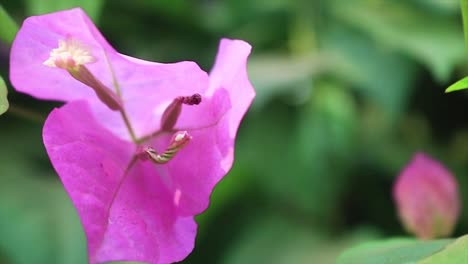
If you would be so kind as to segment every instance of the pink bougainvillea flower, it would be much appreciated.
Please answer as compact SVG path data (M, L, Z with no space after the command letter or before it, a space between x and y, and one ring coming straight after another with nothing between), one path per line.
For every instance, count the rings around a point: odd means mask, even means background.
M425 239L448 236L452 233L459 215L461 206L457 183L455 179L449 171L441 164L422 153L416 153L412 160L402 171L398 177L394 186L393 194L401 221L408 232L415 234L418 238Z
M144 61L120 54L111 47L80 8L28 18L23 24L12 46L10 79L16 89L38 98L65 101L66 105L52 111L45 124L43 132L44 144L51 160L80 216L87 238L89 263L123 260L141 261L151 263L169 263L183 260L193 250L196 231L195 216L207 208L212 190L216 184L232 167L234 152L234 141L239 124L255 95L246 72L247 59L251 49L250 45L243 41L225 39L221 41L214 68L209 75L192 62L182 62L167 64Z

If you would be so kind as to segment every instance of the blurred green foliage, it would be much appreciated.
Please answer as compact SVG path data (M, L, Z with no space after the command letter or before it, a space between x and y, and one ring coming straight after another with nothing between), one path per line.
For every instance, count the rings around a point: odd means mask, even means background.
M149 60L165 62L194 60L209 72L220 37L241 38L253 44L253 53L249 61L250 77L257 91L257 97L239 132L234 167L214 191L210 208L197 218L200 225L195 251L182 263L332 263L341 251L357 243L383 237L405 235L397 219L391 195L392 181L414 152L422 149L443 162L454 171L459 181L464 204L468 204L468 137L466 92L443 94L446 87L466 74L468 68L464 47L462 21L458 0L297 0L153 1L149 0L123 1L22 0L18 1L2 1L1 5L19 26L26 17L80 5L88 12L114 47L123 53ZM76 214L49 162L41 142L42 120L56 103L39 101L16 92L9 86L10 111L0 117L0 263L84 263L86 258L84 236ZM9 32L0 37L0 76L8 76ZM468 233L468 212L462 213L455 236ZM0 33L6 30L0 21Z
M15 36L17 29L18 31L18 27L16 24L6 11L0 3L0 40L9 44L11 44Z
M468 256L467 252L468 244L468 234L457 239L444 239L428 241L418 241L414 239L403 238L397 239L390 239L385 241L365 243L345 251L337 260L337 264L378 264L382 263L391 264L409 263L428 264L455 264L468 263Z
M9 104L7 98L7 88L5 83L2 77L0 75L0 115L7 111Z
M386 241L365 243L349 250L345 251L337 260L337 264L355 264L359 263L364 264L369 264L386 263L390 264L413 263L442 250L453 241L448 239L433 241L419 241L412 239L391 239Z

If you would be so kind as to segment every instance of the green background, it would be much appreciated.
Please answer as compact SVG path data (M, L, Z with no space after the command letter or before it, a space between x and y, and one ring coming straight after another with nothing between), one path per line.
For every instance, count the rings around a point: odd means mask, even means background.
M240 128L236 145L236 160L232 170L214 190L209 209L197 218L199 227L195 251L182 263L273 263L332 263L343 250L364 241L406 235L397 218L391 195L392 184L401 169L417 151L424 151L442 162L456 174L464 204L468 204L468 181L466 177L468 160L467 92L444 94L445 88L468 73L459 3L455 0L233 0L158 0L113 1L93 0L26 0L20 1L0 0L2 6L19 26L27 16L41 14L79 5L85 9L111 44L122 53L148 60L167 62L194 60L209 72L221 37L245 39L254 47L249 63L249 75L258 95ZM0 263L86 263L84 236L77 215L48 160L41 139L42 122L49 111L60 103L39 101L14 91L8 81L8 57L13 25L0 22L0 74L8 85L9 111L0 117ZM468 233L468 214L463 210L454 237Z

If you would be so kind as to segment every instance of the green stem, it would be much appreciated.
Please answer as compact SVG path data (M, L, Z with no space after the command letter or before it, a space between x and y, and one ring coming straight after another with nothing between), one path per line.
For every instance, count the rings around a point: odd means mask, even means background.
M121 97L121 91L120 86L117 80L115 72L110 61L106 52L104 50L104 54L106 58L106 61L108 65L109 69L111 73L112 78L112 82L118 96Z
M128 130L130 135L133 142L138 143L139 140L138 139L136 136L132 126L131 125L130 121L124 109L123 108L120 112L124 122Z
M129 132L132 141L138 144L139 140L136 136L136 135L130 121L126 112L123 105L122 106L120 112L124 122ZM115 72L110 61L106 52L104 50L104 52L109 69L111 73L113 85L117 95L120 99L122 99L120 86L117 80Z
M468 0L460 0L460 3L462 15L464 32L465 41L465 45L468 50Z
M135 141L137 144L141 144L147 141L164 133L176 132L176 130L167 130L169 131L160 130L148 135L144 136L140 138L136 138L138 139Z

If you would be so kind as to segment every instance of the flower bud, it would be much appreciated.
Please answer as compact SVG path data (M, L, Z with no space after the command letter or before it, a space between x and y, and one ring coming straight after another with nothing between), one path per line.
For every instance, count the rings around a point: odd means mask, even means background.
M409 164L402 170L395 183L393 190L393 194L396 204L399 216L406 230L421 239L430 239L438 237L445 237L451 234L455 226L461 208L457 183L455 179L449 171L441 164L422 153L417 153Z

